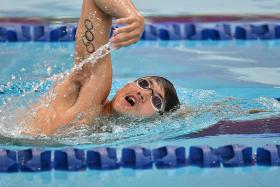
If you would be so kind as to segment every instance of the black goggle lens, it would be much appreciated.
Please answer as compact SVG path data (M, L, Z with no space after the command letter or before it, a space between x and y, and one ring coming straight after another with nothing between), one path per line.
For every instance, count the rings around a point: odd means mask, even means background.
M141 79L137 81L139 86L144 89L149 89L150 88L150 84L147 80L143 79Z
M161 98L160 98L157 96L152 96L151 100L152 98L152 102L155 108L157 108L159 110L163 109L162 108L162 102Z

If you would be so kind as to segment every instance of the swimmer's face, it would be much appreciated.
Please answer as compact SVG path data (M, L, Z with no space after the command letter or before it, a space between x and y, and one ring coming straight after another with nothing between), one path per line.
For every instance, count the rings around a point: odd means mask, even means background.
M162 109L164 106L164 91L163 87L152 79L147 77L143 78L146 79L149 83L151 89L144 89L139 86L139 82L135 82L135 81L127 84L122 88L118 91L114 98L113 97L112 104L113 110L117 112L119 114L132 115L138 117L150 117L160 112L155 108L155 104L160 109L159 105L160 103L159 98L161 99L162 103ZM157 96L155 97L157 98L153 97L153 102L151 96ZM145 84L145 81L144 83L141 84Z

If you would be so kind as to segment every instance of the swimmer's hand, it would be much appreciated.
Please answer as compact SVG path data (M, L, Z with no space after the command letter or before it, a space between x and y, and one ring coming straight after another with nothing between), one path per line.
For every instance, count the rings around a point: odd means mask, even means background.
M125 26L115 29L111 41L112 42L114 47L118 49L118 48L130 45L136 43L140 38L143 32L144 26L144 17L139 14L135 15L130 17L117 19L115 22L115 24L122 24Z

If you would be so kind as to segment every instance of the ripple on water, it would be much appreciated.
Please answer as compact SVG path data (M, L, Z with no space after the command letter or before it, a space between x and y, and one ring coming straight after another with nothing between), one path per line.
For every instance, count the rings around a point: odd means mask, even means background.
M158 141L197 131L210 126L221 120L232 120L239 119L246 120L270 116L280 111L280 103L273 99L264 97L259 97L254 99L242 98L228 98L218 95L214 90L188 89L181 87L177 87L178 94L182 104L182 107L174 113L152 118L138 118L121 116L109 117L100 117L91 126L76 126L72 124L57 131L54 136L49 136L30 137L19 134L24 126L18 119L18 115L26 115L26 108L41 95L36 92L23 93L25 95L8 96L4 99L6 103L0 106L0 111L1 115L0 122L0 144L5 145L39 145L49 146L72 145L82 144L105 145L109 145L132 144ZM114 93L125 84L128 80L114 80L113 84L112 93ZM268 111L264 114L259 114L249 115L248 110L256 108ZM41 94L47 89L42 86ZM46 84L43 85L50 87L50 83ZM112 99L113 94L109 95ZM31 83L36 85L36 82ZM14 86L12 83L10 86Z

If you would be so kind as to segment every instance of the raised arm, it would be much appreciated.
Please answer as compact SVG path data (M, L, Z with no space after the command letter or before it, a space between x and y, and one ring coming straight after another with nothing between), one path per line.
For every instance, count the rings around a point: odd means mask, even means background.
M109 34L111 27L111 21L112 17L116 18L116 24L121 24L124 26L115 30L114 35L111 41L116 48L129 45L138 41L143 31L143 17L138 12L129 0L84 0L80 19L76 36L76 65L86 58L94 52L94 50L105 44L109 41ZM100 105L104 104L110 92L112 81L112 67L110 58L110 54L101 59L94 65L86 65L80 70L73 73L72 78L75 81L81 86L78 99L69 111L70 114L82 112L92 108L92 106Z
M33 132L38 131L45 134L50 134L55 132L57 128L64 126L76 118L79 113L92 113L91 110L94 106L98 108L98 105L103 105L107 98L111 88L112 78L112 68L110 54L98 60L94 65L90 64L86 64L80 69L73 72L54 88L55 93L50 101L43 98L36 108L37 112L26 133L36 134ZM124 27L117 29L111 42L117 47L122 47L134 43L140 38L143 28L143 19L129 0L83 0L82 10L76 35L75 64L79 64L97 49L109 41L109 34L111 27L112 16L117 18L117 22L125 25Z
M115 23L124 25L124 26L115 30L112 38L112 42L114 46L120 47L129 45L138 41L143 31L144 19L139 13L131 2L130 0L84 0L76 37L76 63L78 63L82 60L86 58L96 49L108 42L109 33L111 26L111 17L116 18ZM93 49L91 44L95 47Z

